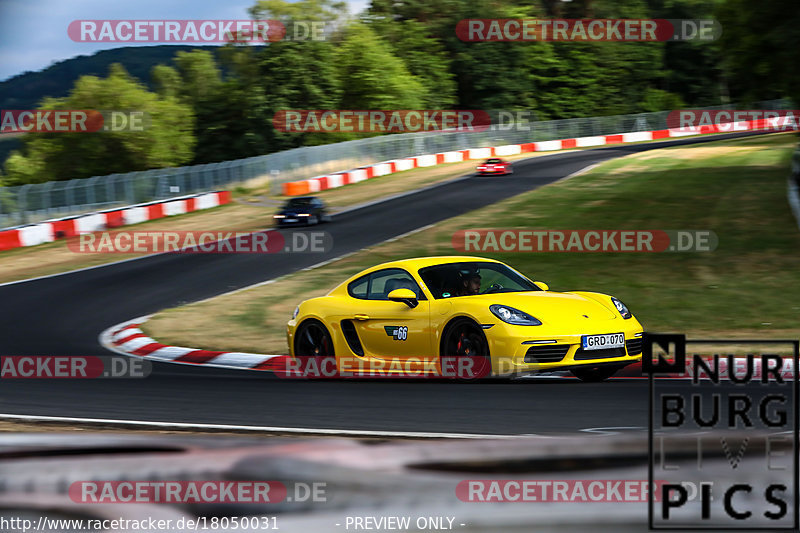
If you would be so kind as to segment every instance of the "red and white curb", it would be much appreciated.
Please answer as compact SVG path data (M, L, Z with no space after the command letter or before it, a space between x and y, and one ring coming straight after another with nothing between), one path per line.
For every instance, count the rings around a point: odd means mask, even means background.
M124 355L143 358L148 360L169 363L205 366L232 369L264 371L284 371L291 358L286 355L269 355L237 352L215 351L165 345L147 336L138 326L149 318L145 316L109 328L100 335L100 343L110 350Z
M292 358L287 355L270 355L240 352L215 351L166 345L160 343L144 334L139 326L150 317L144 316L109 328L100 335L100 341L103 346L117 353L159 362L242 370L266 371L284 375L291 366ZM649 375L643 374L641 362L637 362L620 370L610 380L648 379ZM520 377L519 379L578 379L566 370ZM783 363L781 374L784 379L791 380L794 376L793 360L786 358ZM688 380L693 378L689 372L681 374L669 375L659 375L655 379L680 380ZM734 368L734 374L740 376L746 374L746 359L737 359ZM728 364L726 359L719 359L719 375L728 375ZM346 377L388 377L382 375L366 373ZM755 365L753 379L761 378L759 366Z
M63 238L68 238L83 234L115 228L211 208L231 203L231 191L216 191L161 201L135 205L77 216L50 220L38 223L0 231L0 251L22 247L33 246Z
M731 124L708 125L575 138L564 139L461 150L430 154L382 162L356 169L329 174L283 184L283 194L287 196L297 196L331 189L377 177L416 168L433 166L441 164L515 155L524 153L554 151L567 149L586 148L617 144L642 142L699 135L751 131L756 131L775 127L774 119L761 119Z

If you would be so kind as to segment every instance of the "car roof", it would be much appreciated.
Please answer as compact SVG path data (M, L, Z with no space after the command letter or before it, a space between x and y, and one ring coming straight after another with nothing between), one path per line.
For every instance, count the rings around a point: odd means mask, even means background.
M401 268L415 274L418 269L443 264L462 262L471 262L502 263L493 259L471 256L428 256L397 260L376 265L363 270L345 280L339 285L332 290L329 294L333 294L346 292L348 285L355 280L367 274L380 270L391 268Z
M431 256L427 257L421 257L398 260L377 265L367 270L376 270L395 267L411 270L416 270L426 267L457 262L489 262L498 263L499 261L487 258L470 256Z

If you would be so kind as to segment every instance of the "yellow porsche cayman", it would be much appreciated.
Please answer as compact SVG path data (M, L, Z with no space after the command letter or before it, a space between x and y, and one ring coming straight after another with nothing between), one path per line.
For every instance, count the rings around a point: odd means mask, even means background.
M386 263L364 270L344 282L325 296L306 300L298 306L287 326L287 337L291 356L297 361L326 359L334 363L339 375L363 372L449 375L444 363L460 370L462 361L475 373L474 362L482 363L480 374L497 376L568 370L583 381L603 381L622 367L641 359L643 328L623 303L612 296L591 292L552 292L544 282L533 281L502 262L478 257L450 256L408 259Z

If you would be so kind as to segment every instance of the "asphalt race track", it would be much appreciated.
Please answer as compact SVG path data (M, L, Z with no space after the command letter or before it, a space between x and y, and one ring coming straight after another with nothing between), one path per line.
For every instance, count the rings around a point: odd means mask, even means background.
M601 427L647 427L647 380L629 380L587 385L571 379L553 380L538 379L500 383L462 383L394 381L284 381L265 374L156 363L150 378L122 380L3 380L0 384L0 413L133 420L304 428L492 434L541 434ZM641 151L753 135L744 133L569 152L515 162L512 177L473 177L336 216L333 223L318 227L333 235L333 251L322 254L164 254L0 287L0 355L108 355L97 339L101 331L120 322L264 281L383 241L402 234L548 184L595 163Z

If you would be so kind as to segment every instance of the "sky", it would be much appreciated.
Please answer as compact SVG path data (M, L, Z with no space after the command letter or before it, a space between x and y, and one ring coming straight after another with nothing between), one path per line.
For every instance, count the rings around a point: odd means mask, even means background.
M188 19L198 20L215 19L248 19L247 9L255 4L255 0L23 0L0 0L0 82L25 71L38 71L56 62L80 55L90 55L99 50L121 47L123 43L84 43L71 41L67 34L67 26L74 20L135 20ZM350 13L357 13L366 6L368 0L348 0ZM165 43L146 43L150 45Z

